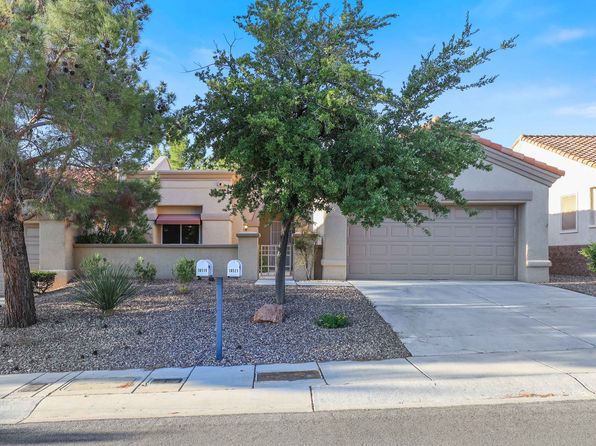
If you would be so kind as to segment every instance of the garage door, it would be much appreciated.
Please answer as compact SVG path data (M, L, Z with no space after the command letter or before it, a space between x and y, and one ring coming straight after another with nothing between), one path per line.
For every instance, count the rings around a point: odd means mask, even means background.
M30 268L33 270L39 270L39 224L27 224L25 227L25 235ZM2 260L0 255L0 297L4 297L4 280L2 266Z
M359 226L350 225L348 229L348 279L420 279L489 280L514 280L516 276L516 241L517 215L515 206L484 206L475 208L479 213L471 218L460 208L451 208L448 215L426 223L423 225L431 232L428 236L420 227L408 227L404 224L388 220L380 227L367 230Z

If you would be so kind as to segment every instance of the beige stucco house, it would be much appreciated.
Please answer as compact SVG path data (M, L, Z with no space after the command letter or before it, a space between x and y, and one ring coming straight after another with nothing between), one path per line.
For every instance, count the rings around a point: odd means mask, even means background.
M532 135L521 135L512 146L515 151L538 159L565 171L566 175L554 183L550 190L549 201L549 231L548 231L550 258L553 264L551 272L556 274L589 275L584 258L579 255L578 250L590 243L596 242L596 136Z
M548 255L548 207L549 187L563 175L564 171L479 137L488 159L494 168L490 172L468 169L456 181L456 186L464 190L464 195L479 213L472 217L456 207L451 207L449 214L423 225L432 232L429 237L422 229L387 220L378 228L367 229L349 224L344 216L337 210L321 217L318 223L318 230L323 236L323 279L434 279L457 280L517 280L531 282L548 281L550 261Z
M322 258L315 267L321 278L337 280L362 279L514 280L539 282L548 280L550 262L548 254L548 218L549 187L563 175L564 171L479 137L493 169L489 172L470 169L462 174L455 183L479 213L472 217L456 207L451 207L448 215L426 223L431 235L427 235L421 228L411 227L388 220L378 228L366 229L350 224L337 209L327 214L318 211L314 216L315 228L321 236ZM147 213L151 226L146 245L79 245L74 242L78 229L69 223L47 220L27 224L27 239L32 269L55 270L58 274L57 284L62 285L71 278L82 259L97 252L114 262L132 265L139 255L157 266L159 278L170 278L172 266L178 257L206 258L214 261L216 275L225 275L225 266L229 260L238 258L243 262L245 279L254 280L261 274L275 272L275 259L281 228L279 223L260 221L256 215L234 216L222 209L226 206L210 195L210 190L234 182L234 174L230 172L197 170L177 171L171 169L167 159L162 157L134 177L144 179L159 174L161 187L161 202ZM300 266L289 262L288 273L301 280L305 275Z

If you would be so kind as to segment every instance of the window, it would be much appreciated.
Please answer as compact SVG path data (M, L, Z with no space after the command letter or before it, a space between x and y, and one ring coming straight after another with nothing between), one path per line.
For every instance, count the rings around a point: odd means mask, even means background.
M200 225L162 225L162 244L201 244L201 236Z
M590 226L596 226L596 187L592 187L591 189L590 187Z
M572 195L561 196L561 232L573 232L577 231L577 195L576 194Z
M277 221L275 221L271 223L270 230L270 244L273 245L279 245L281 241L281 222Z

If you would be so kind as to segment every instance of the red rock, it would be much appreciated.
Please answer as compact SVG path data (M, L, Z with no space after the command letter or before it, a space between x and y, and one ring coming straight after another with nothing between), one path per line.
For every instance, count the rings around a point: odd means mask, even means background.
M256 311L253 317L253 322L258 323L282 323L284 316L284 310L282 305L274 304L265 304L260 308Z

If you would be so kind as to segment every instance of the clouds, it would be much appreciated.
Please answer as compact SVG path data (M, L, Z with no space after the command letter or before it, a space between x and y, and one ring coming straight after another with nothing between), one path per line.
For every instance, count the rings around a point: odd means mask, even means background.
M559 107L556 111L557 114L561 115L578 117L588 119L592 119L596 118L596 103L589 104L581 104L570 106Z
M548 45L554 45L577 41L590 37L594 35L594 30L586 28L576 27L572 27L568 28L553 28L549 31L538 36L537 41L540 43Z

